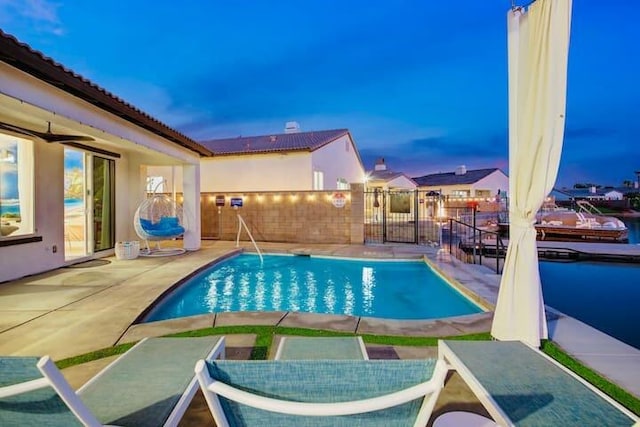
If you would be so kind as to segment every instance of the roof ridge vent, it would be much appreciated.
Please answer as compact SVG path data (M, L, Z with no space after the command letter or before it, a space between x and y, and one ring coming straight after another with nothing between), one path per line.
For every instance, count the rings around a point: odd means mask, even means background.
M284 131L286 135L287 134L296 133L300 133L300 126L298 122L294 121L288 121L290 122L286 122Z

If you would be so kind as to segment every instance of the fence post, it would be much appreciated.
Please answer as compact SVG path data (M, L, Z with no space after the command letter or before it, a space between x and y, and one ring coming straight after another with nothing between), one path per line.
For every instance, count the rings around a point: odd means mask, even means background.
M451 256L452 254L452 233L453 221L450 217L449 222L449 234L448 238L449 242L449 252Z
M386 208L387 201L387 197L389 193L389 190L383 190L382 192L381 190L383 203L382 204L382 243L385 243L387 240L387 226L386 222L387 216L387 206Z
M476 243L477 245L476 238L476 213L477 205L473 203L472 208L472 222L473 242L473 252L472 250L473 256L474 264L476 264Z
M499 263L500 255L498 251L499 249L500 240L500 236L496 234L496 274L500 274L499 267Z
M482 265L482 256L483 252L482 241L482 232L483 231L479 230L479 241L478 245L479 249L479 264ZM474 226L474 236L475 234L475 224ZM475 220L475 216L474 214L474 218Z
M420 243L419 238L419 200L418 201L419 194L418 189L414 190L414 240L415 244L419 244Z

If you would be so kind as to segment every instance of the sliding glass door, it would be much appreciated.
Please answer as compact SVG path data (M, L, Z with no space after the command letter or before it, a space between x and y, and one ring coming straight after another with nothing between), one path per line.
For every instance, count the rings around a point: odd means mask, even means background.
M115 196L115 160L101 157L92 153L65 147L65 168L64 172L65 186L64 202L65 212L64 219L65 259L70 260L90 256L95 252L114 248L115 224L114 204Z
M103 158L93 155L93 209L94 239L94 251L98 251L115 248L114 214L115 190L114 180L115 174L115 160Z

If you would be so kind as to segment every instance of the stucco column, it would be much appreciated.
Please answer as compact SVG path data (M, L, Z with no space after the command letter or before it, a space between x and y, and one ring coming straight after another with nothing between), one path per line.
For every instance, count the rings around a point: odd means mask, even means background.
M364 184L360 183L350 183L351 197L351 223L350 227L351 231L351 237L350 244L364 244L364 206L365 208L364 199Z
M115 233L115 241L121 241L139 239L134 227L134 216L140 204L147 198L146 187L147 168L138 156L133 155L131 156L122 158L116 162L116 174L115 179L116 193L115 206L116 210Z
M184 235L183 240L184 249L192 251L200 249L201 245L201 229L200 206L200 163L196 164L187 164L183 165L183 180L182 184L183 192L183 216L187 225L187 230Z

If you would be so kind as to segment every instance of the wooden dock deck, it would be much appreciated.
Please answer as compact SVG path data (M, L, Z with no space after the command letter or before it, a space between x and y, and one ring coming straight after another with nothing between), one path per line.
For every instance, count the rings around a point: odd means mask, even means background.
M551 241L537 241L539 259L577 261L584 261L623 262L640 263L640 244L605 243L593 242ZM477 242L475 244L476 253L480 252L485 257L495 258L496 254L496 245L495 240L488 240L481 243ZM461 242L460 249L467 253L473 253L474 242ZM504 257L508 243L508 239L503 239L504 249L498 249L499 257Z
M568 259L619 262L631 262L640 263L640 245L636 244L608 243L580 242L537 241L539 258L544 259Z

